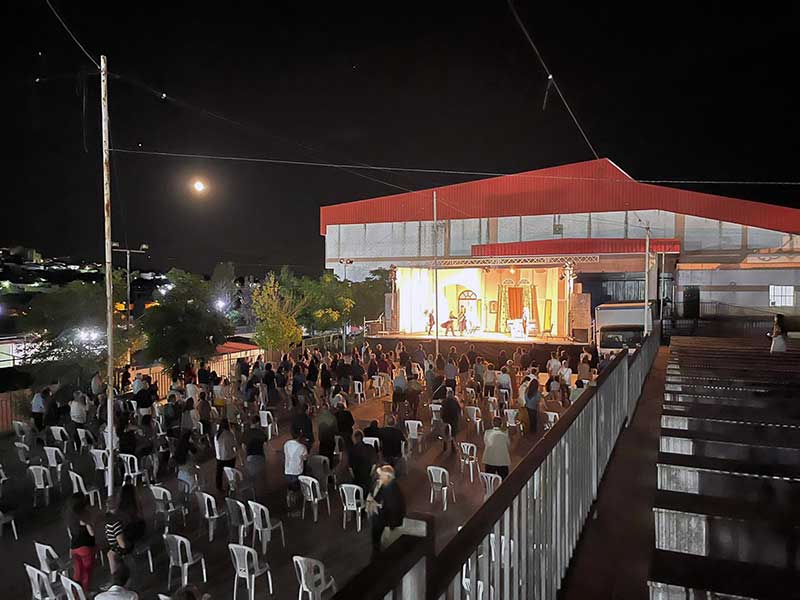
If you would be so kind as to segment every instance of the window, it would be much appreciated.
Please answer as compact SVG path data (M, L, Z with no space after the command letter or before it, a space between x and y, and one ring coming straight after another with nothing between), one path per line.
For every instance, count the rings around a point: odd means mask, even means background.
M778 285L769 285L769 305L772 307L792 307L795 305L794 298L794 286Z

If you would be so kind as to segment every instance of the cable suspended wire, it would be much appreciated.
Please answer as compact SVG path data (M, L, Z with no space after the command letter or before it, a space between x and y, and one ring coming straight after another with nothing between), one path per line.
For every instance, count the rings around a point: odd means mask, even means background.
M100 67L99 62L95 60L93 56L89 53L83 45L73 33L54 7L50 0L45 0L47 5L61 24L62 26L75 43L87 57L95 66L99 71Z
M508 4L511 12L527 40L534 51L538 59L548 78L548 89L551 82L580 133L595 158L600 158L593 146L566 99L552 73L548 68L541 54L515 8L512 0L508 0Z
M550 175L527 173L509 173L482 171L456 170L377 165L365 165L349 163L335 163L272 158L170 152L141 150L113 147L110 152L166 157L277 164L314 167L340 168L387 171L466 176L499 177L503 176L537 179L582 181L594 181L610 183L635 183L707 184L800 186L800 181L738 181L704 180L630 179L626 178L614 179L604 178ZM403 188L407 192L415 191Z

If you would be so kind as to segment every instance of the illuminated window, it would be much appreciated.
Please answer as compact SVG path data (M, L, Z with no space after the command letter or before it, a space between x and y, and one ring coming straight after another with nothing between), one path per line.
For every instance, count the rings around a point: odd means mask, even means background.
M794 286L776 285L769 285L769 304L773 307L792 307L795 305L794 296Z

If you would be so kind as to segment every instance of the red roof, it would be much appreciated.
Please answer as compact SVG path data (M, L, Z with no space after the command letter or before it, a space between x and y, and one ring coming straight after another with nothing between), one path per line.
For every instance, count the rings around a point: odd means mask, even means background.
M662 210L800 235L800 210L744 200L636 182L609 159L600 159L436 188L438 217L443 220L511 216L645 210ZM433 189L429 189L327 206L320 208L320 233L325 236L327 225L414 221L433 221Z
M578 238L574 239L560 239L472 245L472 257L538 256L547 255L596 254L624 254L645 253L646 239L608 238ZM650 242L651 252L680 253L680 240L673 238L651 238Z
M225 343L217 346L216 349L216 354L229 354L246 351L256 350L260 347L256 345L239 342L227 341Z

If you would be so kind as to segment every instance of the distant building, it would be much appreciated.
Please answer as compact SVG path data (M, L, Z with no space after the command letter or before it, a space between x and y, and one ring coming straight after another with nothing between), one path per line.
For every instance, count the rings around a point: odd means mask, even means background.
M797 312L800 283L800 210L637 182L609 160L603 159L436 188L438 231L433 225L434 189L321 207L321 233L325 238L326 267L351 280L363 279L372 269L396 267L396 329L405 333L424 332L436 299L432 267L435 258L439 267L439 309L436 323L466 312L471 331L509 335L517 320L534 321L538 331L569 336L567 312L579 302L586 306L588 293L592 307L604 301L644 300L646 230L650 230L649 298L672 306L677 313L692 316L723 310L730 313ZM575 271L574 287L570 285L569 270Z

